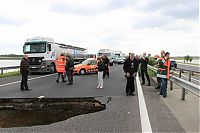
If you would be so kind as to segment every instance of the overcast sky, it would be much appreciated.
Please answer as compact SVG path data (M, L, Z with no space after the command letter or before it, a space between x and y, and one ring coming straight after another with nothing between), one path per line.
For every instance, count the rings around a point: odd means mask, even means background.
M116 50L120 50L126 53L133 52L137 54L141 54L145 52L152 54L159 54L162 49L171 53L171 56L188 55L200 55L199 48L199 1L197 0L0 0L0 54L22 54L22 48L25 41L28 38L39 36L54 38L56 42L59 42L87 48L89 53L96 53L101 48Z

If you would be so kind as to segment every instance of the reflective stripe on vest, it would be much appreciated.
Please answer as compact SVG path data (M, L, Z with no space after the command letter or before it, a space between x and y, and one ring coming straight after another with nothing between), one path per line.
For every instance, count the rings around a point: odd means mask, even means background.
M57 60L56 61L56 68L57 72L65 72L66 59L65 56L59 56Z

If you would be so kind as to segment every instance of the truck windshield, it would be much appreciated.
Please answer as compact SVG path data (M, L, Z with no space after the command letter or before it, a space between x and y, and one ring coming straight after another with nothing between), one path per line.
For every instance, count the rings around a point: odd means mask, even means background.
M39 42L37 43L25 43L24 45L24 49L23 49L25 54L28 53L45 53L46 51L46 43L42 42L44 43Z

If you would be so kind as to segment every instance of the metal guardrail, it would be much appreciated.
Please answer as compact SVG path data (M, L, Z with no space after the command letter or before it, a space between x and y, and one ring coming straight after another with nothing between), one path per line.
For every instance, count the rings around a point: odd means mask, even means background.
M180 73L179 77L174 76L170 76L170 90L173 90L173 83L175 83L180 86L182 87L182 95L181 99L184 100L185 100L185 96L186 94L185 90L187 90L196 95L200 97L200 86L193 83L192 84L190 78L189 81L182 79L181 80L181 75ZM148 65L148 68L154 71L155 72L157 72L157 68L156 68L152 66ZM189 69L188 71L190 71Z
M12 66L10 67L0 67L0 68L1 73L2 75L4 70L17 69L21 67L19 66Z

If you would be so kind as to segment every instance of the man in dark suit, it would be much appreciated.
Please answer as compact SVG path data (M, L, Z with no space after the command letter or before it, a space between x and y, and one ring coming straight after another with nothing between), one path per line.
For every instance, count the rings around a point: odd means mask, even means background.
M136 95L134 94L135 90L134 79L135 79L138 69L139 63L137 59L135 58L133 53L132 52L129 56L128 60L127 58L126 61L124 63L123 68L126 75L127 81L126 88L126 92L127 96L130 95Z
M148 82L147 86L148 86L152 85L150 84L150 80L147 70L147 66L149 62L149 58L147 56L146 58L146 53L143 53L143 55L141 59L140 58L141 68L140 66L141 70L142 81L141 85L144 85L145 84L145 80L144 73L146 77Z

